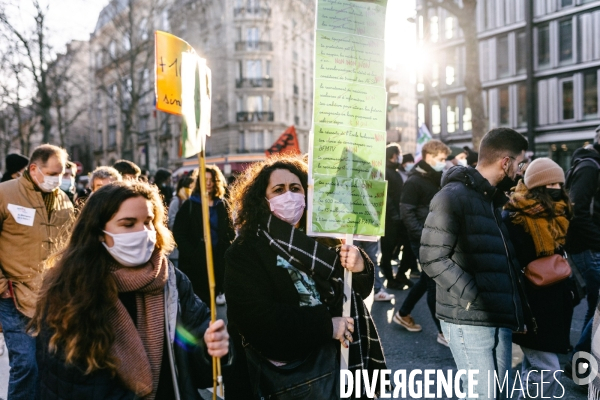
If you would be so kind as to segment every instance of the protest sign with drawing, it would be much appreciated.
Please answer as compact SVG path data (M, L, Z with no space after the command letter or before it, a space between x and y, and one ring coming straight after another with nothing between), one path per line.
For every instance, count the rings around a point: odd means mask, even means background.
M386 99L384 54L385 50L384 37L386 0L379 0L367 2L348 0L318 0L316 17L313 123L309 149L310 176L312 183L309 192L308 216L308 234L315 236L331 236L345 238L347 234L358 236L380 236L384 234L386 193L385 168L386 122Z
M308 235L345 238L348 245L355 239L375 240L385 232L385 215L387 183L385 179L386 116L387 96L385 85L384 37L387 0L318 0L316 16L313 119L309 150ZM344 274L344 295L343 316L350 317L352 274L346 270ZM341 346L341 369L348 369L349 353L347 347Z

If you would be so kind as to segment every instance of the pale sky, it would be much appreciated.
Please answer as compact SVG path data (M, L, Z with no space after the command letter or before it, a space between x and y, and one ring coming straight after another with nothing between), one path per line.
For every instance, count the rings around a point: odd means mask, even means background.
M48 22L53 35L52 45L59 51L63 51L65 43L73 39L82 40L88 39L95 26L100 11L107 4L109 0L44 0L49 6ZM386 64L392 66L398 63L409 63L414 64L415 58L415 24L408 22L407 18L415 16L415 0L388 0L386 27ZM26 15L27 6L31 3L27 0L21 0L22 15Z

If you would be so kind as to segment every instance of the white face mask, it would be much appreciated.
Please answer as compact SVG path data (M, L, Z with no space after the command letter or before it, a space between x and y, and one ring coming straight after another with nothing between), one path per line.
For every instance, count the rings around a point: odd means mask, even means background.
M56 176L47 176L42 173L41 169L37 165L37 169L43 177L43 182L39 182L37 178L32 175L40 189L45 192L50 192L57 188L61 185L62 175Z
M304 212L305 202L304 194L300 193L294 193L288 190L286 193L269 199L270 209L273 214L282 220L285 221L294 226L299 222Z
M407 163L404 168L406 172L410 172L413 168L414 167L414 163Z
M467 160L465 159L459 159L458 161L457 159L458 165L460 165L466 167L467 165Z
M113 247L108 247L104 241L102 243L112 257L120 264L127 267L135 267L146 263L151 257L155 247L156 241L156 230L144 230L137 232L117 234L113 234L106 231L102 231L113 238L114 242Z

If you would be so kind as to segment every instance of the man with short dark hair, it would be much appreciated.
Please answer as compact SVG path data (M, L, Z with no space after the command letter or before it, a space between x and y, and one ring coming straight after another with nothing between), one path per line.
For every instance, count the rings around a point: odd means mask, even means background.
M76 176L77 168L76 164L70 161L67 161L65 167L65 171L62 177L60 188L68 197L71 202L74 203L75 189L75 180Z
M35 149L31 157L29 167L21 178L0 183L0 321L5 331L4 335L9 353L10 371L8 399L33 399L36 392L37 372L35 339L27 333L26 328L35 311L37 293L42 283L42 273L45 260L57 249L72 222L73 207L66 194L59 189L67 158L66 152L61 148L50 145L42 145Z
M134 163L130 161L126 160L118 160L113 166L121 175L124 180L138 180L141 174L141 169Z
M503 192L515 185L514 181L523 165L528 144L524 137L513 129L499 128L488 132L481 141L477 168L456 166L447 171L442 180L442 188L432 200L421 238L420 258L423 269L437 283L436 304L436 316L440 319L444 336L448 340L458 370L479 370L475 392L482 398L503 398L494 387L488 387L488 373L493 386L494 372L502 383L506 375L510 382L512 331L521 332L525 329L524 314L521 305L519 273L520 268L499 211L506 199ZM467 378L463 377L463 388L467 388Z

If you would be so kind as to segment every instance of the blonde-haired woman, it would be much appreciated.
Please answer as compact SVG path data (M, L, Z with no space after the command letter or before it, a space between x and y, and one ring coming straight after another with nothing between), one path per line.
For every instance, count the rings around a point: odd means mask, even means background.
M179 251L178 267L189 277L194 287L195 292L205 303L210 304L209 297L210 293L208 281L202 212L200 188L200 180L198 176L192 189L192 193L189 199L184 202L177 213L173 228L173 232ZM234 236L224 199L226 182L219 168L209 165L206 169L206 188L209 195L209 214L213 259L217 297L216 301L217 305L225 305L225 299L223 286L225 265L224 256Z

